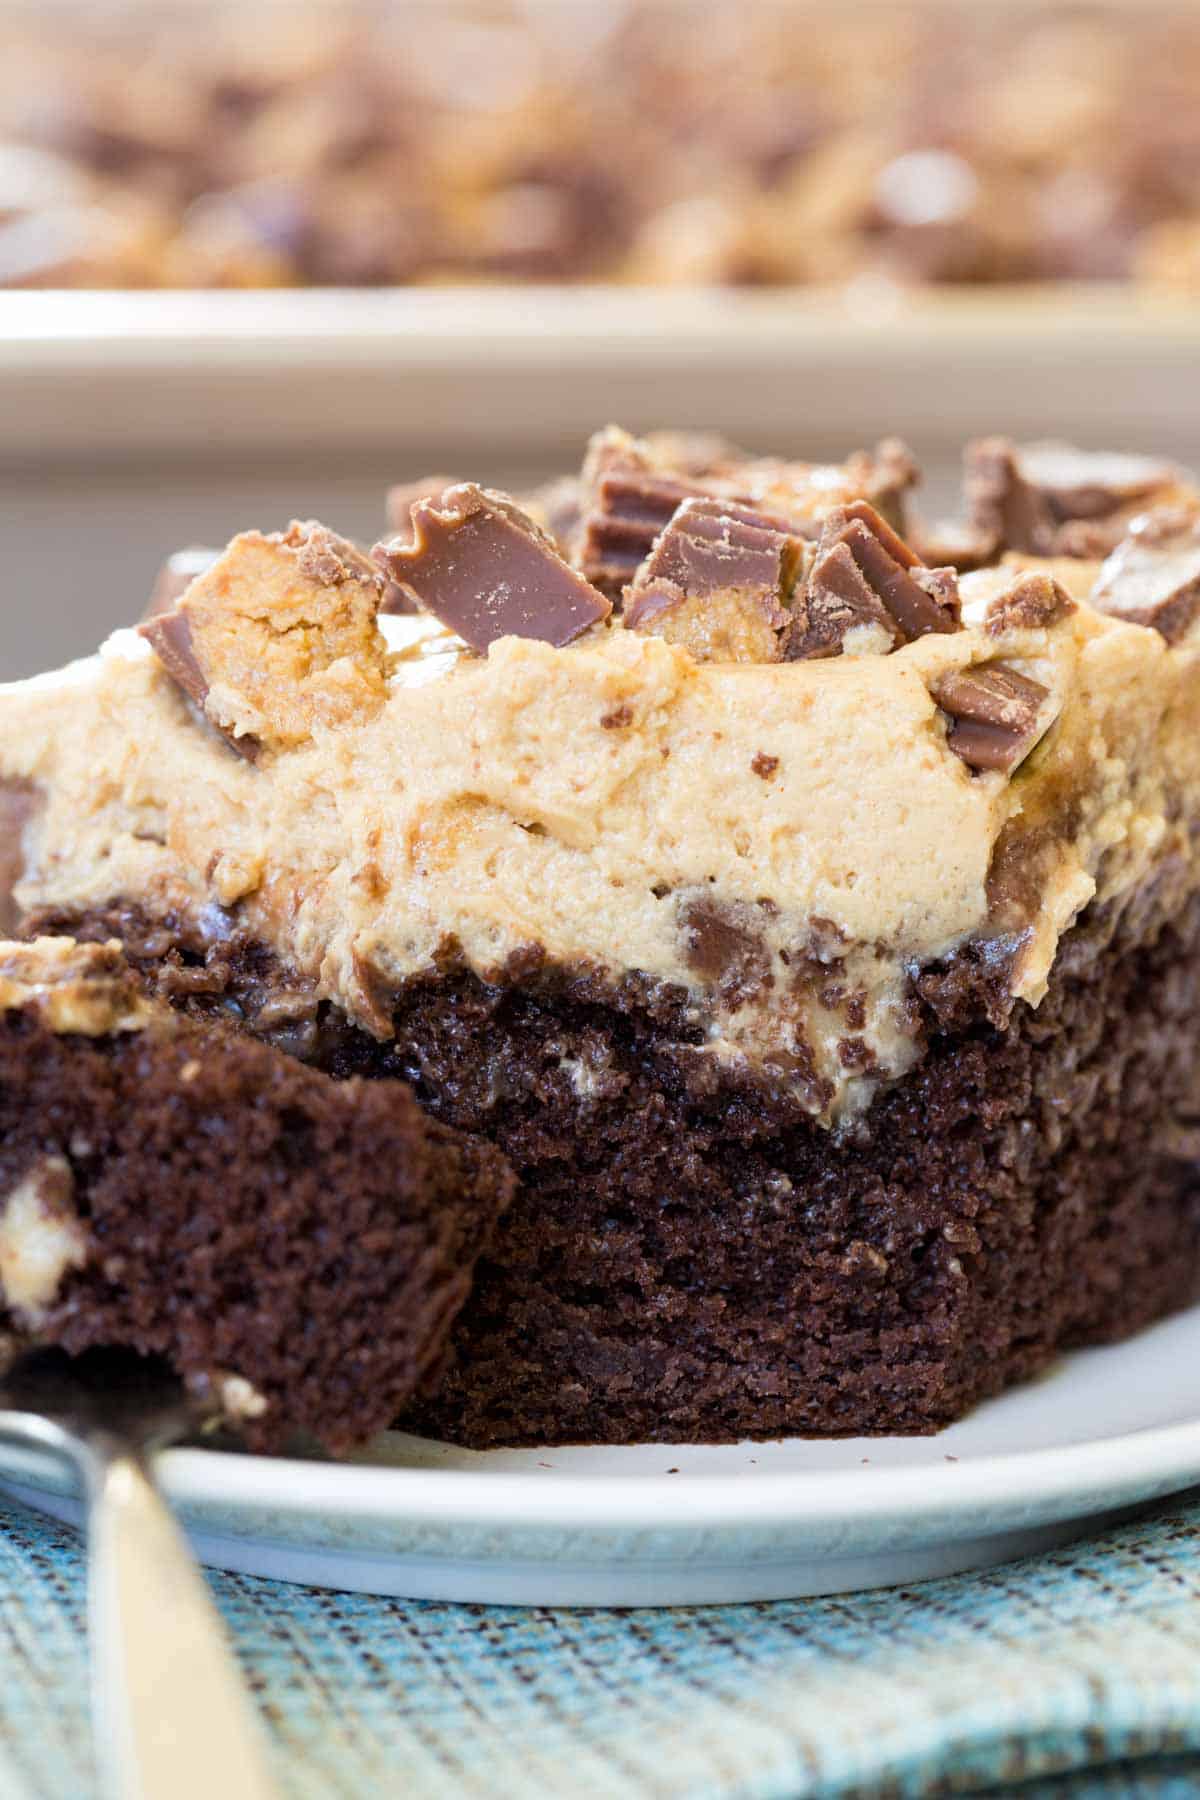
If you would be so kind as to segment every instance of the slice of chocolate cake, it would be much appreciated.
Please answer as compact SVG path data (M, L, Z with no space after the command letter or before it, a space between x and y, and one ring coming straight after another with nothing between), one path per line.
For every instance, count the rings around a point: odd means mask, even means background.
M74 1353L99 1344L161 1354L256 1447L274 1447L301 1428L338 1452L386 1426L443 1356L453 1320L468 1293L474 1264L508 1198L512 1180L497 1152L427 1118L401 1082L337 1082L248 1036L182 1017L162 1002L148 1000L117 946L44 939L0 945L0 1328L10 1344L55 1343Z
M515 1163L521 1184L454 1329L449 1363L405 1417L469 1444L931 1429L1076 1343L1117 1337L1191 1298L1200 1281L1200 612L1193 602L1195 488L1172 471L1169 499L1129 460L1021 453L1018 475L1037 498L1038 531L982 520L975 573L928 565L904 531L899 451L823 470L608 432L588 456L579 525L549 537L506 497L462 485L423 495L376 559L417 613L390 614L387 582L320 527L239 537L144 636L121 632L89 663L0 692L0 775L20 797L24 929L120 937L145 978L186 1012L218 1015L342 1078L403 1076L435 1118L495 1141ZM1057 527L1084 520L1091 529L1075 557ZM1128 515L1136 492L1161 511L1152 527Z

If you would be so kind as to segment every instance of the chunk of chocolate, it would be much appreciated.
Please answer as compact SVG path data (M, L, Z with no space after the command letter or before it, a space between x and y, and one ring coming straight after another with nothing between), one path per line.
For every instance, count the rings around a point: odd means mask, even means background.
M286 532L267 536L253 532L241 534L186 589L171 610L145 621L140 628L174 681L235 750L252 761L264 750L286 750L307 740L316 726L332 726L373 711L383 702L387 649L375 623L384 587L383 576L357 547L315 522L293 523Z
M761 922L744 903L721 904L706 897L681 900L679 914L683 954L687 965L702 981L712 986L728 1008L737 1009L772 985L770 953L762 935Z
M171 610L194 579L211 567L221 553L217 548L203 546L189 546L170 555L161 565L149 600L142 616L143 620L149 620Z
M633 578L652 549L656 539L685 499L711 496L714 488L702 478L659 471L636 441L613 428L593 438L584 467L579 532L574 559L589 581L614 599Z
M437 501L447 489L458 484L458 477L434 474L409 483L394 485L388 492L386 504L387 519L396 539L403 538L413 541L412 508L421 501ZM410 615L419 610L410 592L388 576L385 580L383 597L379 611L386 615ZM373 556L379 561L379 546Z
M951 633L961 628L957 584L953 570L926 570L909 547L867 501L857 501L835 509L827 516L805 587L794 604L795 619L789 653L795 660L828 657L856 649L885 652L929 633Z
M1000 551L1000 535L994 531L984 530L966 521L940 520L933 522L915 521L907 532L907 540L921 562L927 567L952 567L961 574L974 571L991 563Z
M780 518L720 500L687 500L678 507L626 594L624 621L628 629L659 635L688 649L698 661L781 661L792 619L787 607L803 554L803 543Z
M993 533L1004 548L1044 555L1103 556L1121 539L1131 516L1154 502L1172 500L1190 492L1173 466L1146 456L1084 451L1057 442L1018 446L1003 438L988 438L967 446L965 484L971 524L980 532Z
M484 652L498 638L513 635L564 646L611 613L610 601L560 556L547 534L506 496L464 483L445 491L438 500L418 501L412 510L413 539L395 538L377 548L376 555L392 580L476 651Z
M1077 611L1077 603L1059 582L1048 574L1028 573L1020 575L989 604L985 617L985 628L989 636L999 637L1015 631L1048 628Z
M837 542L818 554L803 590L796 598L789 652L792 660L813 660L843 654L847 648L886 654L904 641L893 618L859 566L848 543Z
M1171 644L1180 642L1200 617L1200 512L1182 508L1162 508L1150 512L1133 521L1128 534L1104 562L1090 601L1098 610L1123 620L1155 628Z
M774 458L749 459L722 443L662 432L639 441L614 426L591 439L582 477L582 515L573 558L595 584L615 598L632 579L676 509L686 499L718 499L780 516L796 534L815 540L822 520L832 509L860 498L869 500L890 523L903 521L905 493L918 476L911 454L899 440L886 440L870 452L855 452L843 465L817 465Z
M387 521L394 535L412 537L412 508L418 503L437 499L449 488L459 484L459 477L435 474L422 477L413 481L392 486L388 492L386 502Z
M1031 751L1050 725L1044 707L1049 692L1043 685L1001 662L957 671L943 676L931 690L938 705L951 719L946 738L950 748L973 770L1012 772Z

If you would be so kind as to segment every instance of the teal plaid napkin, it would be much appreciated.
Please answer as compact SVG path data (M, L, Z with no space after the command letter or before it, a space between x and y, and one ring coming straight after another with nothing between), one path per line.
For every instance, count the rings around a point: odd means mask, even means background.
M297 1797L528 1800L533 1796L601 1796L630 1800L799 1800L803 1796L894 1796L1019 1791L1028 1798L1200 1795L1200 1498L1191 1495L1084 1545L989 1572L896 1591L771 1604L618 1613L472 1607L349 1596L215 1574L212 1586L273 1735L283 1791ZM0 1800L89 1800L97 1791L88 1730L83 1562L75 1535L0 1501Z

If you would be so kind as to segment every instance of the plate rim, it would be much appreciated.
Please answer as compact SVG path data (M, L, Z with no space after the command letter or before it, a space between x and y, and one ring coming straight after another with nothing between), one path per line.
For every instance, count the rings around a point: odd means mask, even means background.
M330 1512L349 1519L419 1511L447 1524L472 1522L484 1515L497 1526L619 1528L643 1523L665 1531L736 1522L749 1526L794 1525L837 1516L849 1523L969 1511L1023 1501L1039 1505L1073 1496L1083 1500L1103 1481L1105 1497L1190 1475L1200 1482L1200 1418L1067 1445L973 1457L939 1465L897 1468L881 1463L848 1470L780 1471L707 1475L679 1480L666 1474L610 1475L558 1474L543 1483L533 1471L380 1467L372 1464L280 1458L205 1448L178 1448L162 1452L158 1470L168 1492L180 1506L214 1505ZM664 1450L685 1453L688 1445L663 1445Z

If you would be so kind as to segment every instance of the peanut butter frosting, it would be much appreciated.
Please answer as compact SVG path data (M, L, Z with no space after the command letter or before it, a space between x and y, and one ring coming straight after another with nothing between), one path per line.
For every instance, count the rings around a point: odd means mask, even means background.
M338 682L339 707L286 712L290 728L248 761L142 636L121 630L92 659L0 690L0 779L31 784L41 800L25 830L24 909L78 912L132 902L214 940L238 930L263 942L369 1033L391 1030L378 993L455 958L488 982L532 962L618 981L631 973L684 993L704 1054L791 1088L827 1123L848 1123L921 1053L913 977L970 946L996 961L1012 1001L1038 1005L1063 935L1090 902L1121 904L1162 873L1188 888L1200 879L1193 824L1200 806L1200 638L1191 630L1173 639L1090 604L1099 565L1019 554L950 585L912 568L943 621L889 650L762 661L702 661L684 644L631 628L615 613L565 644L506 634L475 654L433 615L379 616L363 652L370 683ZM237 586L237 539L218 578Z

